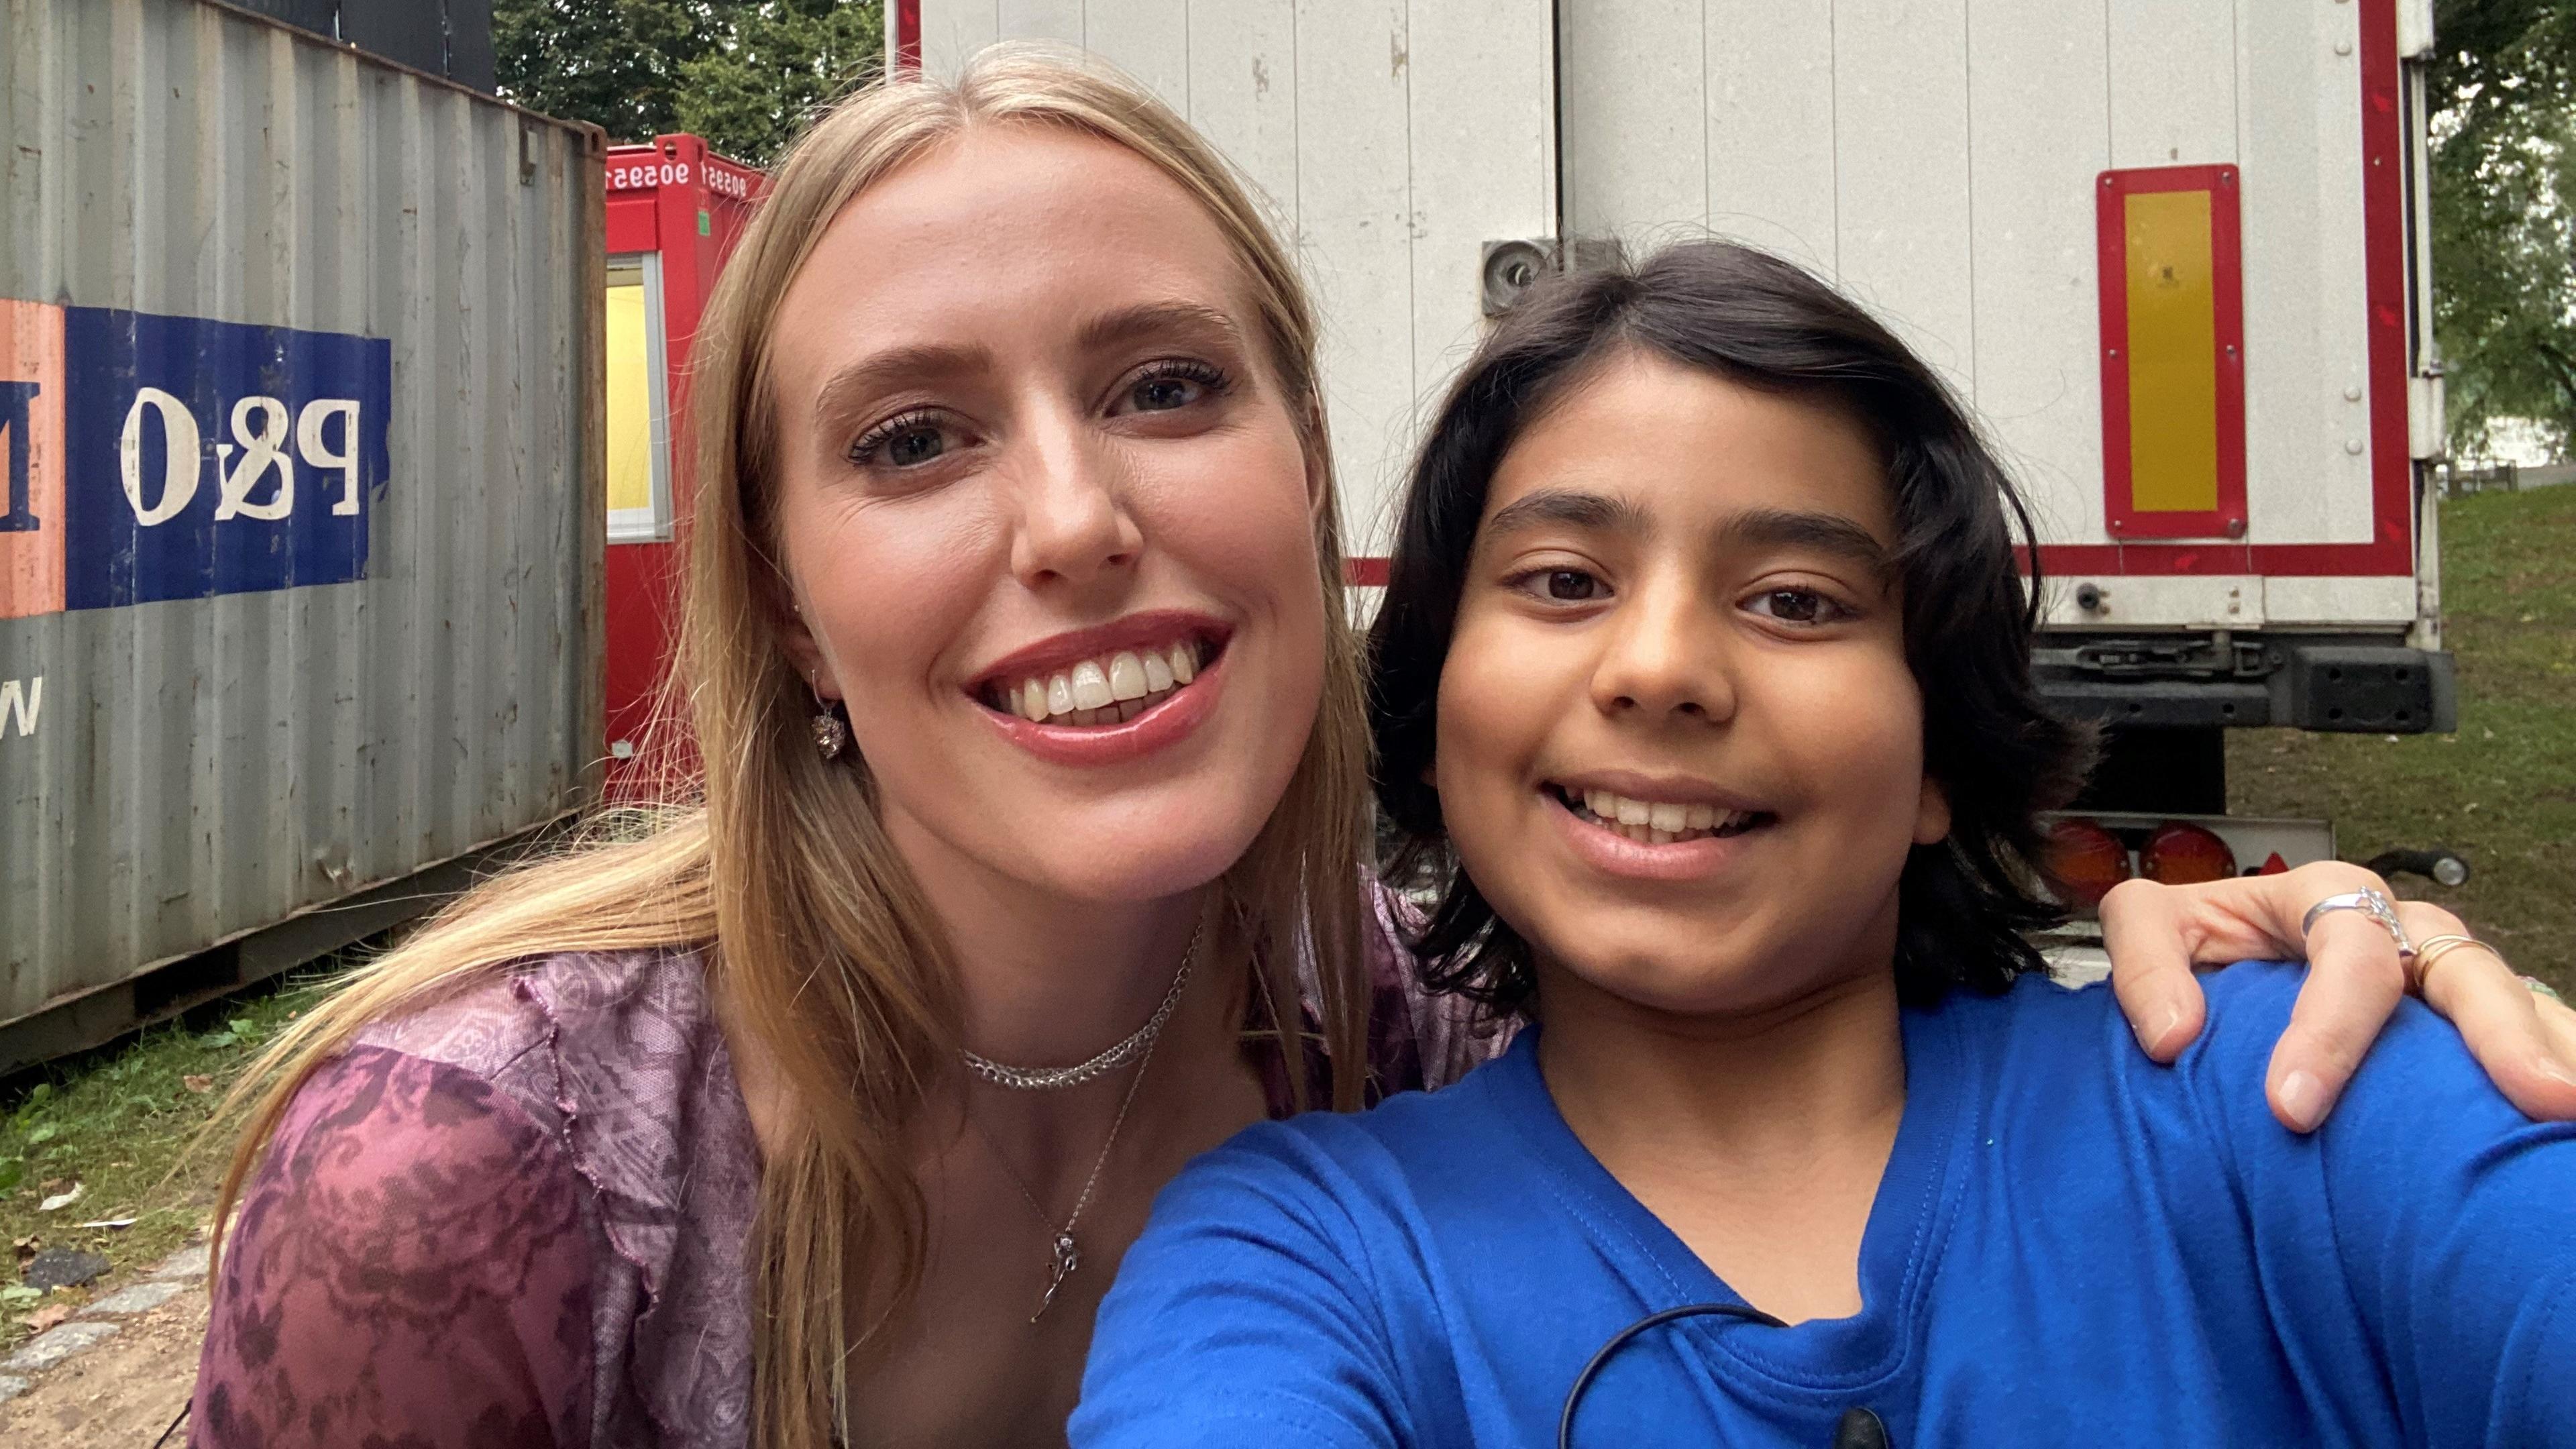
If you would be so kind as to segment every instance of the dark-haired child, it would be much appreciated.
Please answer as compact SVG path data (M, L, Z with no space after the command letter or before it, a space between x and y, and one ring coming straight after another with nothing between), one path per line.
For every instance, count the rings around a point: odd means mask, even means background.
M2051 913L2035 884L2036 818L2078 779L2086 742L2042 707L2027 670L2030 618L2009 545L2010 488L1938 381L1886 331L1813 278L1756 252L1708 243L1557 285L1501 325L1453 392L1426 445L1374 639L1381 796L1441 895L1420 945L1438 980L1533 1021L1505 1056L1443 1093L1250 1129L1169 1187L1101 1312L1073 1441L1086 1449L1172 1445L1453 1446L1552 1444L1586 1364L1598 1364L1571 1411L1573 1444L1827 1445L1866 1409L1893 1444L2576 1444L2576 1130L2523 1120L2433 1018L2409 1004L2322 1131L2300 1138L2276 1124L2257 1085L2297 984L2287 968L2242 964L2210 981L2210 1028L2174 1070L2113 1047L2125 1029L2107 994L2049 983L2021 932Z

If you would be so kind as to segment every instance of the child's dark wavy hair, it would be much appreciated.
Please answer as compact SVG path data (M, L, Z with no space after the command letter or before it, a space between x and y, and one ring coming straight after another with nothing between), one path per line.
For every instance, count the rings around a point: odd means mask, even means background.
M1414 948L1431 989L1463 993L1507 1014L1525 1008L1535 987L1528 945L1495 915L1449 851L1436 792L1424 781L1434 753L1438 683L1491 477L1523 426L1608 357L1633 348L1763 391L1831 402L1875 437L1893 494L1907 663L1923 689L1925 770L1945 788L1953 822L1943 842L1913 848L1902 873L1896 971L1903 998L1923 1004L1956 987L1993 993L2042 963L2023 933L2062 918L2038 884L2042 832L2036 815L2071 800L2093 756L2092 732L2052 713L2034 685L2030 664L2039 580L2026 589L2016 569L2014 538L2031 539L2027 508L1937 375L1862 309L1796 266L1745 246L1707 241L1670 247L1644 263L1580 271L1535 287L1493 331L1452 386L1428 434L1403 505L1386 594L1370 636L1375 786L1390 823L1388 878L1438 895Z

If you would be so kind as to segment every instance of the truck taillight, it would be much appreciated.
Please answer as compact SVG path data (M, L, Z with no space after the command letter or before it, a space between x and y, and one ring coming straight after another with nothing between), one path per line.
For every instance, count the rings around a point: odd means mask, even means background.
M2107 891L2132 875L2129 851L2111 831L2090 820L2064 817L2052 823L2049 830L2047 870L2052 881L2073 906L2087 911L2097 906Z
M2152 831L2140 851L2142 874L2148 879L2167 884L2199 883L2231 878L2238 874L2237 860L2227 843L2213 831L2195 824L2169 820Z

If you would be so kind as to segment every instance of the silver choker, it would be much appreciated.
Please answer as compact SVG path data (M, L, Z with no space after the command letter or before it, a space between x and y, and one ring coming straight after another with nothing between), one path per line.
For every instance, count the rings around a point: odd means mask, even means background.
M1080 1064L1055 1068L1024 1068L994 1061L969 1050L960 1049L963 1063L975 1075L992 1084L1012 1090L1031 1091L1063 1090L1081 1085L1132 1062L1151 1050L1175 1009L1186 987L1206 923L1202 917L1187 945L1178 970L1166 994L1147 1022L1130 1036Z

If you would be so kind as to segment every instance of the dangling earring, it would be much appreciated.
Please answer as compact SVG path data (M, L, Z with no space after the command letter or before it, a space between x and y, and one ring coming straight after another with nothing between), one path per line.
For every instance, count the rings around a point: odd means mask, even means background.
M836 702L821 697L813 679L809 678L809 691L813 694L816 710L811 719L812 738L820 756L827 761L836 759L848 748L849 731Z
M835 710L827 706L816 713L811 720L814 742L819 753L826 761L837 759L847 747L849 736L848 728Z

